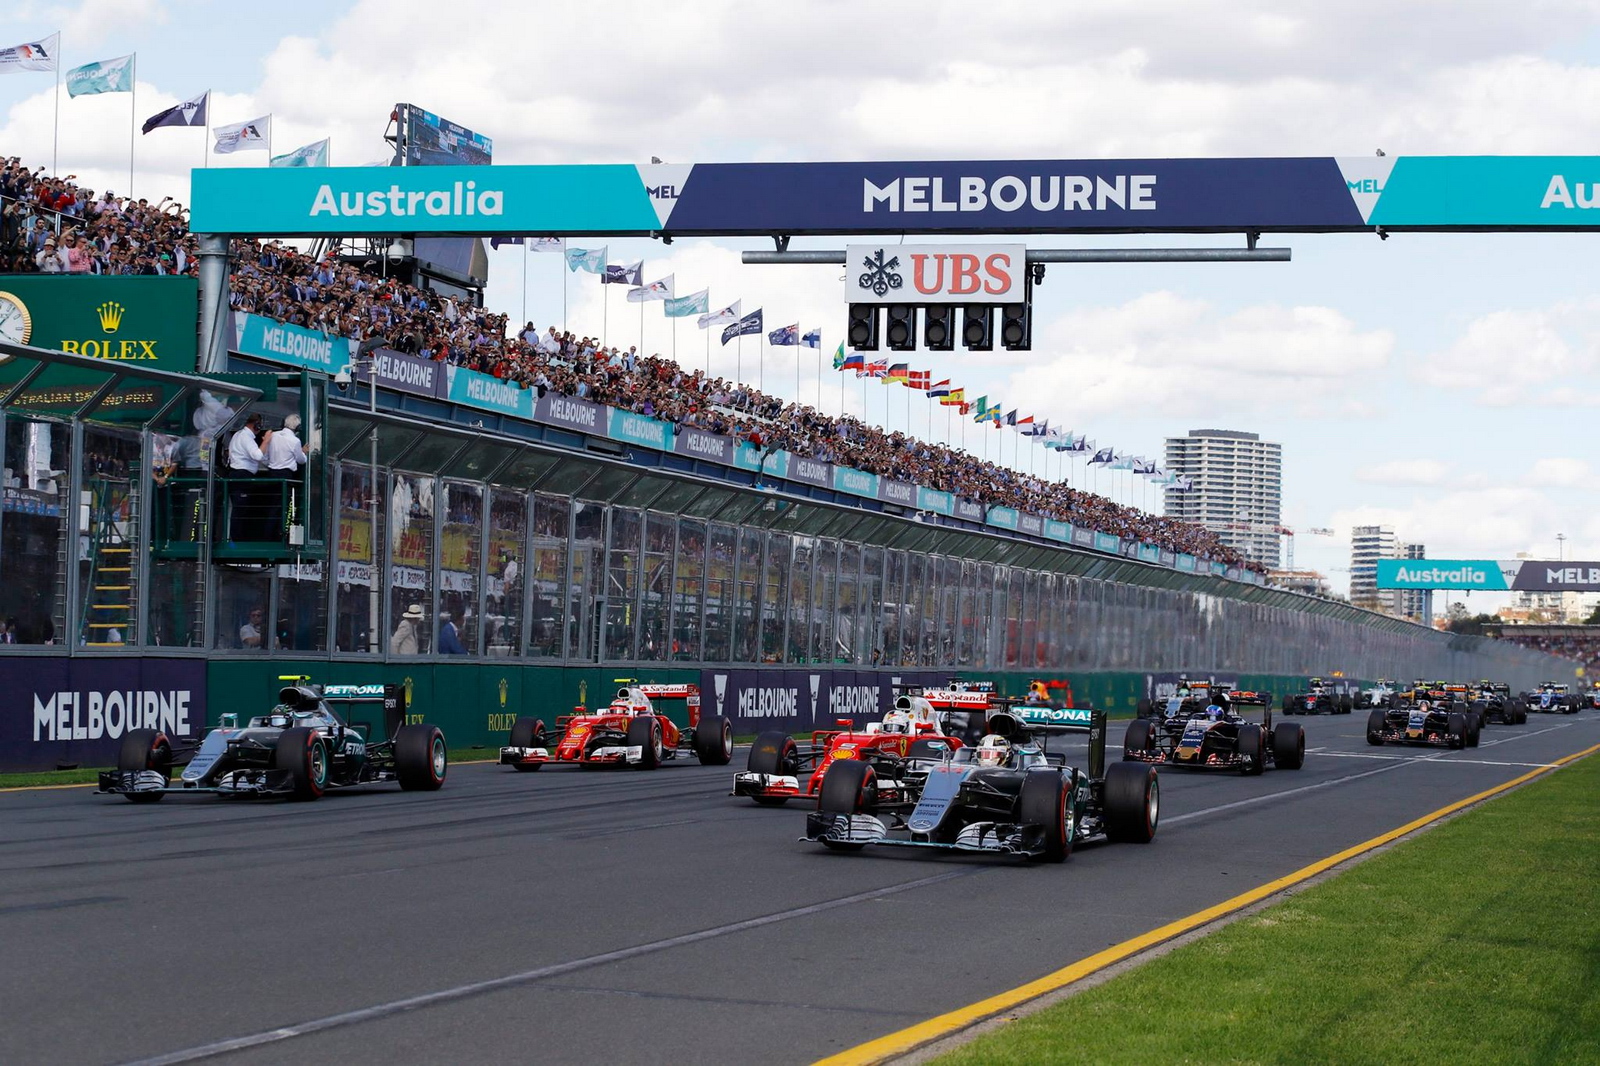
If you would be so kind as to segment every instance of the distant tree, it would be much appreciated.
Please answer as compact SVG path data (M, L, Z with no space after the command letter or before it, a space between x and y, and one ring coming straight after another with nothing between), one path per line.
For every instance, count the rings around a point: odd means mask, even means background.
M1458 617L1453 609L1458 605L1452 605L1446 628L1449 632L1467 635L1484 635L1486 625L1498 625L1500 620L1497 616L1481 613L1474 616L1467 616L1464 609Z
M1592 613L1586 618L1582 624L1587 625L1595 625L1600 626L1600 604L1597 604Z

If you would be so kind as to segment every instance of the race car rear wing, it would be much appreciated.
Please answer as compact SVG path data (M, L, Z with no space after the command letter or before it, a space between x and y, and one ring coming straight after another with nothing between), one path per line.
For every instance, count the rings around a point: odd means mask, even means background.
M285 683L279 694L280 703L296 706L308 697L319 698L330 704L360 705L382 703L384 734L392 739L407 722L408 696L405 685L382 683L356 684L325 684L319 687L310 685L308 675L280 675L278 681ZM363 728L369 737L374 733L372 723L353 720L345 716L351 725Z
M1270 706L1272 701L1272 693L1241 690L1235 690L1224 693L1230 703L1239 705L1256 706Z
M1087 707L1075 708L1019 707L990 714L985 727L987 731L1013 740L1037 735L1046 749L1048 736L1072 733L1087 733L1089 738L1087 774L1090 778L1097 781L1105 777L1106 755L1106 716L1104 711Z

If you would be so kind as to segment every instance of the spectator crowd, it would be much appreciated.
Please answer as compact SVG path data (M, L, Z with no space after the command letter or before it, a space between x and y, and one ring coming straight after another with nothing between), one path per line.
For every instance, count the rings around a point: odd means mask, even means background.
M1600 677L1600 626L1588 627L1589 631L1552 633L1546 627L1535 625L1524 626L1506 625L1491 633L1503 640L1539 651L1569 659L1582 666L1586 677Z
M361 341L379 337L389 348L489 374L543 394L550 391L892 478L1158 545L1261 572L1200 526L1151 514L1084 491L976 458L967 452L876 427L848 415L833 415L628 347L604 347L597 338L529 324L514 332L507 317L367 271L330 253L318 258L279 242L235 241L232 248L231 308ZM0 273L181 274L195 272L195 248L184 208L166 198L154 204L90 190L25 167L13 157L0 168L4 214L0 229Z

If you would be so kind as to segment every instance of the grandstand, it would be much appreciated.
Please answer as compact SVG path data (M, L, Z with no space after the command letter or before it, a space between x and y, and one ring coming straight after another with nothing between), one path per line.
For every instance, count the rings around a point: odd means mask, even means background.
M958 450L770 396L748 385L685 368L657 354L644 356L572 331L511 330L507 317L388 278L378 277L330 254L317 258L279 242L233 242L230 307L359 341L378 339L393 350L480 371L522 387L578 398L798 455L971 498L988 506L1008 507L1259 573L1264 572L1197 525L1151 514L1059 482L1046 481ZM181 204L121 198L51 178L12 159L0 172L0 195L5 201L4 227L0 229L0 272L160 275L196 273L196 247Z
M1485 625L1484 630L1485 635L1537 651L1570 660L1582 668L1587 676L1596 676L1600 671L1600 626L1576 625Z

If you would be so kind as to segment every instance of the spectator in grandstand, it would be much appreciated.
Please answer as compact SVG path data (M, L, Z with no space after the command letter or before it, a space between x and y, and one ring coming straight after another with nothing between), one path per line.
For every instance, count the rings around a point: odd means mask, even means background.
M244 649L259 649L263 646L262 637L262 632L264 624L264 609L260 606L255 606L250 609L247 620L239 629L239 646Z
M396 655L417 655L421 649L420 628L425 616L424 608L419 603L411 603L406 609L397 625L396 629L390 640L390 653Z
M466 654L466 650L461 642L458 628L449 611L445 610L440 612L439 654L459 655Z

